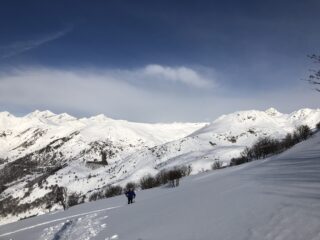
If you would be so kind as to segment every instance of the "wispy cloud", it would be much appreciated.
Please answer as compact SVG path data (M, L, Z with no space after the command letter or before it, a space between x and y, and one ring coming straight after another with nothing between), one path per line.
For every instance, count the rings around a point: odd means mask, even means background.
M212 85L213 81L210 81L193 69L181 66L182 67L171 67L163 66L155 64L151 64L153 65L148 65L144 68L143 72L147 77L154 78L161 80L177 82L200 88L208 87L208 86Z
M64 29L60 31L44 36L40 38L31 40L25 41L16 42L6 46L0 46L0 59L4 59L12 57L20 54L38 47L48 42L49 42L53 41L62 37L72 30L72 26L69 26Z
M184 82L183 77L189 78L189 72L198 76L203 74L197 71L184 67L179 67L188 72L176 76L177 72L174 67L163 67L163 69L170 69L171 75L165 70L161 73L149 71L151 64L141 68L131 69L89 69L65 70L40 67L26 67L17 69L13 69L0 73L0 110L20 109L19 111L27 112L36 109L47 109L58 112L68 112L79 116L103 113L111 117L139 121L166 121L171 120L182 121L187 119L191 112L196 116L202 104L204 98L199 98L194 96L190 97L190 91L203 92L203 88L194 89L194 86L204 86L196 81L201 81L201 77L195 79L192 78L192 83ZM170 80L176 87L171 93L165 88L159 90L159 84L166 85ZM155 76L159 77L159 82L154 82ZM186 87L189 87L189 91L180 91ZM144 84L147 82L152 83L147 86ZM197 118L190 118L191 121Z
M154 87L156 86L161 87L169 86L170 87L174 86L178 88L183 86L192 89L197 89L202 90L208 88L212 89L212 88L217 86L214 72L211 68L209 72L206 68L201 69L196 69L184 66L165 66L157 64L150 64L141 68L129 69L111 69L104 71L107 75L119 80L128 82L134 85L144 86L145 87L149 86Z

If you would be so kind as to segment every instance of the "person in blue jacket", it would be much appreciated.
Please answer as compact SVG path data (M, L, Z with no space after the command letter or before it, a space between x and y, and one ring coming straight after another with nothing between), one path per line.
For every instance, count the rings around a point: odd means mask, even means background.
M133 203L133 199L137 196L136 195L133 189L131 188L125 192L125 194L128 199L128 204L132 204Z

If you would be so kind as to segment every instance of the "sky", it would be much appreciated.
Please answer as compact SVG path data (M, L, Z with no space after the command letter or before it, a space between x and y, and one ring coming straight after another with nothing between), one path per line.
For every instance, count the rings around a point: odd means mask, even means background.
M256 109L263 110L272 107L287 113L304 107L318 108L320 95L304 81L309 74L309 70L317 67L307 58L307 54L320 53L319 42L320 4L319 0L271 0L267 1L255 0L194 1L114 0L103 1L39 0L22 1L12 0L2 0L0 11L0 111L8 111L17 116L22 116L34 110L50 110L56 113L66 112L77 117L85 117L100 114L113 118L139 122L212 121L220 115L240 110Z

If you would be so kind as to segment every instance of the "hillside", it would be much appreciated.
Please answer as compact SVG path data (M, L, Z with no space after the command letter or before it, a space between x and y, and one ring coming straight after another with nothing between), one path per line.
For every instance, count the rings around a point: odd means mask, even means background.
M227 166L233 157L238 157L246 146L250 146L260 137L271 136L278 139L282 138L288 133L293 132L296 127L302 125L307 125L313 129L320 120L320 110L302 109L289 114L283 114L272 108L265 111L258 111L254 110L248 111L241 111L222 116L216 120L186 137L160 145L158 145L150 149L145 149L132 155L134 158L146 161L152 159L156 164L157 168L172 167L178 165L192 165L193 173L197 173L210 169L213 161L220 161ZM134 176L131 179L135 180L139 178Z
M0 226L0 239L30 240L41 239L73 239L77 240L86 239L117 239L121 240L144 239L170 239L181 240L192 239L205 240L210 239L233 240L271 240L278 239L303 240L307 239L314 240L320 239L320 212L319 208L320 188L320 137L319 133L310 139L295 146L291 149L279 155L266 160L255 161L244 165L223 169L184 178L179 188L160 188L138 192L136 202L132 205L127 206L125 197L121 196L80 205L63 212L60 211L6 225Z
M66 187L68 194L77 193L84 197L86 202L93 192L112 184L119 184L123 185L129 181L137 181L147 173L155 174L162 169L169 168L179 165L191 165L193 175L210 169L213 162L220 161L226 166L232 157L237 157L244 148L250 145L260 137L266 136L283 137L297 126L306 124L313 128L320 119L320 110L302 109L290 114L282 114L272 108L265 111L242 111L222 116L211 123L188 123L154 124L134 123L121 120L114 120L101 115L89 118L77 119L67 114L54 114L49 111L36 111L24 117L16 117L6 112L0 113L0 205L7 209L15 209L0 217L0 223L4 223L17 220L21 218L54 210L62 206L52 204L52 194L57 185ZM109 165L101 164L101 156L103 152Z

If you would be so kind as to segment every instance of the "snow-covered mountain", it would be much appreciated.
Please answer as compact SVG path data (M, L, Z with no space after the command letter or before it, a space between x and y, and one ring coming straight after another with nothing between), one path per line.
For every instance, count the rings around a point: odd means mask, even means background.
M62 144L57 148L65 156L61 157L68 160L82 158L85 160L93 160L96 158L100 159L98 150L112 150L112 145L118 152L114 151L111 158L115 158L123 152L127 152L145 147L149 147L161 144L184 137L205 125L205 123L183 123L161 124L152 124L136 123L119 120L114 120L101 115L89 118L77 119L65 113L57 115L49 111L36 111L24 117L16 117L7 112L0 113L0 158L14 160L25 155L41 149L46 146L54 144ZM86 150L85 154L80 152ZM62 141L65 137L67 141Z
M246 146L251 146L259 137L270 136L276 138L282 138L288 133L293 132L296 127L302 125L307 125L313 129L320 120L320 109L313 110L311 109L302 109L290 114L283 114L272 108L265 111L258 111L254 110L248 111L241 111L219 117L218 119L198 130L186 137L160 145L154 147L146 150L138 151L129 157L143 161L152 159L157 168L172 167L176 165L192 165L193 173L197 173L209 169L214 161L220 161L225 165L229 164L230 160L234 157L238 157ZM133 176L131 180L135 180L140 177ZM127 159L127 163L131 161Z
M11 206L23 206L23 213L18 216L0 216L0 223L14 220L26 216L37 214L41 211L46 212L46 200L52 191L52 186L57 185L66 187L69 193L75 192L88 196L93 191L104 187L110 184L124 184L129 181L137 181L147 173L156 174L159 170L179 165L191 165L194 174L209 169L214 161L222 161L226 166L232 157L237 157L244 148L250 145L260 137L265 136L283 137L297 126L306 124L313 128L320 120L320 109L302 109L290 114L282 114L273 108L266 111L242 111L222 116L211 123L188 123L154 124L136 123L120 120L114 120L101 115L89 118L78 119L66 114L54 114L49 111L36 111L24 117L16 117L7 112L0 112L0 204L6 204L10 202ZM100 164L104 153L108 165Z
M165 239L184 240L188 239L207 240L211 239L230 240L319 240L320 218L319 200L320 196L320 132L316 135L281 154L265 160L257 161L242 165L183 178L178 188L161 187L137 192L136 203L127 206L125 196L115 197L76 206L64 211L58 211L6 225L0 226L0 239L31 240L56 240L60 239L79 240L132 240L140 239L161 240Z

